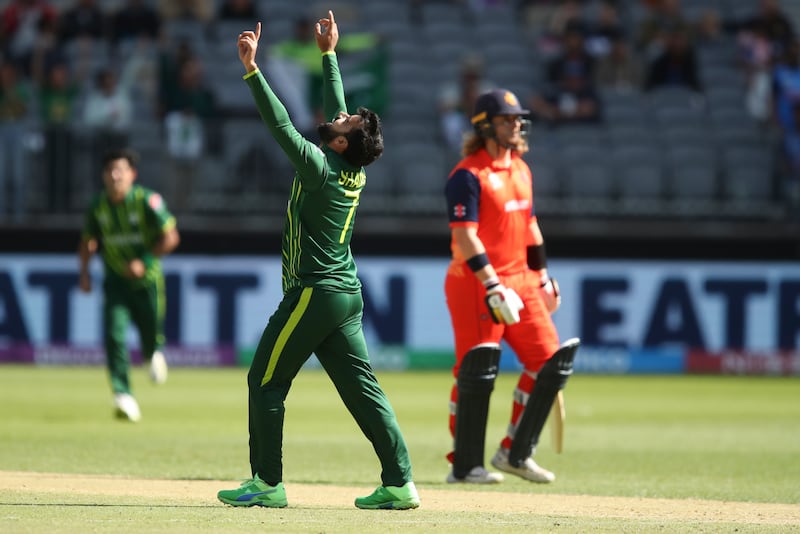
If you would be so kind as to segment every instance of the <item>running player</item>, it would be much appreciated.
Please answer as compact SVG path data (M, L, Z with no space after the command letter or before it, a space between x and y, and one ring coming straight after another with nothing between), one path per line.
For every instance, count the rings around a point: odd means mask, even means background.
M130 358L126 343L128 327L131 319L138 329L142 356L150 365L150 378L159 385L167 380L167 365L163 350L164 341L165 293L160 257L173 251L180 241L175 219L159 193L134 184L137 174L138 155L131 150L120 149L107 152L103 162L104 190L95 197L87 210L79 248L80 276L79 284L82 291L89 292L93 289L89 268L89 260L99 249L103 260L105 275L103 286L104 297L103 318L106 358L117 416L134 422L140 419L141 413L136 399L132 396L129 375Z
M314 26L324 72L323 109L331 121L318 126L322 146L317 146L300 135L257 66L255 58L262 25L238 35L239 57L247 72L244 77L251 90L262 119L295 168L296 172L290 195L282 242L282 280L284 296L265 328L248 374L251 478L235 489L219 491L218 499L232 506L287 507L282 468L282 441L285 400L294 378L313 352L333 382L348 410L373 446L382 466L381 485L369 496L357 498L354 505L366 509L406 509L419 507L419 498L413 482L409 454L393 410L372 371L362 328L363 299L350 246L356 209L366 181L364 167L378 158L384 149L379 116L361 107L356 114L348 114L335 49L339 35L332 11Z
M445 190L452 238L452 259L446 276L445 293L454 331L456 358L453 372L456 382L451 391L450 431L454 438L454 450L447 456L453 467L447 478L447 482L494 483L502 481L503 475L484 468L484 446L490 395L493 390L500 357L500 341L505 338L524 367L517 385L508 431L492 460L492 465L498 469L535 482L551 482L555 475L536 464L531 457L554 398L570 373L577 339L560 350L558 336L550 315L560 304L557 284L547 274L544 242L533 207L532 174L521 155L527 151L527 121L522 118L529 112L521 108L515 94L503 89L496 89L479 95L471 121L475 131L465 139L462 149L464 157L450 174Z

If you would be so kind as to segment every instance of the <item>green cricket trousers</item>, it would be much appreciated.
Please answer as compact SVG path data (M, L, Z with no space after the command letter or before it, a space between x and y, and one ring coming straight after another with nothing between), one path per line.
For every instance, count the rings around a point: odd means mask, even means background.
M261 338L248 374L250 451L251 472L272 486L282 481L282 450L285 401L293 380L313 352L332 381L345 405L375 450L382 468L381 478L383 485L401 486L412 479L409 454L393 409L377 381L370 364L362 327L363 302L361 292L345 293L310 287L289 290L270 319Z
M103 316L106 357L112 390L116 393L131 393L129 375L130 359L127 343L128 328L132 320L138 331L142 356L145 361L149 361L154 351L161 349L164 343L164 323L166 303L163 278L138 284L132 284L128 281L107 276L103 283L104 293Z

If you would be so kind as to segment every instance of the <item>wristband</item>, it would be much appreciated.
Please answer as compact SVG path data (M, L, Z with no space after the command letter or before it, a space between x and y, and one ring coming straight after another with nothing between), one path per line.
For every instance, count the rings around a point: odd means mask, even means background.
M530 269L535 270L540 270L547 267L546 253L544 243L536 245L527 246L527 262Z
M473 272L477 272L490 264L487 254L484 252L477 254L466 260L466 263L470 268Z
M483 281L482 283L487 291L499 285L500 285L500 283L499 278L495 277L491 277Z

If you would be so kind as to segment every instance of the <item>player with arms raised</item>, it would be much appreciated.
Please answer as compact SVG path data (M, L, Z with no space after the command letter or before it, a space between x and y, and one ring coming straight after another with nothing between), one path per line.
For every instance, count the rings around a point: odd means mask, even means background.
M393 410L371 369L362 328L363 303L360 284L350 247L356 209L366 181L364 167L376 160L384 150L379 116L361 107L356 114L348 114L335 49L339 35L332 11L315 25L316 42L323 56L323 111L332 121L319 125L321 148L301 136L255 63L255 56L261 32L260 22L255 31L244 31L238 38L239 57L247 72L244 77L251 90L262 119L296 170L283 231L282 260L283 298L264 330L248 374L251 478L236 489L219 491L218 498L224 503L237 506L285 507L287 502L282 473L282 439L284 419L284 402L295 376L314 352L356 421L371 443L380 461L382 484L369 496L357 498L354 505L366 509L406 509L419 507L419 498L413 482L408 451Z
M454 331L456 356L453 372L456 382L451 391L450 431L454 438L454 449L448 456L452 466L447 482L496 483L503 480L503 475L484 468L484 445L490 397L498 369L501 339L505 339L524 367L516 388L508 432L491 461L495 468L535 482L552 482L554 475L536 464L532 458L540 434L555 398L571 372L578 339L570 340L560 347L557 333L550 315L561 304L557 284L547 273L544 242L533 207L532 174L521 155L528 151L526 110L521 108L515 94L503 89L496 89L478 96L471 121L475 131L464 139L463 157L449 176L445 190L452 238L452 259L446 276L445 291Z

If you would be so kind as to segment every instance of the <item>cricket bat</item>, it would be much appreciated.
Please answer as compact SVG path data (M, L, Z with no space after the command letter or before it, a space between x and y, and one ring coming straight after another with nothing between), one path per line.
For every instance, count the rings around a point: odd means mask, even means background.
M551 408L550 418L550 422L552 445L555 452L560 454L563 449L564 427L564 423L566 415L564 399L562 390L559 390Z

